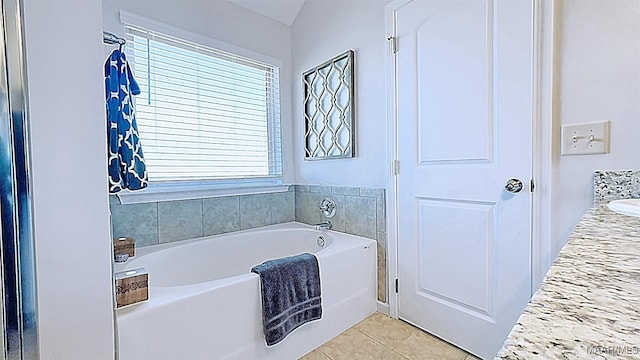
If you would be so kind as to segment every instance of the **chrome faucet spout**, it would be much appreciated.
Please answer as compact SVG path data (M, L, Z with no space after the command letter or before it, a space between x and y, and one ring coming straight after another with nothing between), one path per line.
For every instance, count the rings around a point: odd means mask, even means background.
M314 229L317 230L331 230L332 228L332 223L329 221L324 221L320 223L314 225Z

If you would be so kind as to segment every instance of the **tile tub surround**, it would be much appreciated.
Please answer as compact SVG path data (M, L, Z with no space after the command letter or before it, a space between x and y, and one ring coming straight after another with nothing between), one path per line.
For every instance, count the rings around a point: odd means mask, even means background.
M156 202L122 205L114 195L110 197L113 237L133 237L136 241L136 247L141 247L236 231L292 221L296 221L313 225L325 220L319 208L322 198L329 197L336 201L337 209L335 217L331 219L333 230L361 236L377 240L378 282L378 301L385 303L387 299L387 276L386 253L387 243L385 190L372 188L337 186L305 185L291 185L286 192L207 198L202 199Z
M319 208L320 202L326 197L333 199L336 203L337 210L334 218L330 219L334 230L377 240L378 282L378 301L385 303L387 299L387 276L386 253L387 244L386 227L386 212L385 189L356 187L311 185L295 185L295 220L302 223L315 224L325 220Z
M295 203L292 185L289 191L283 192L184 200L122 205L118 203L116 198L110 202L112 222L112 237L130 236L136 240L136 247L141 247L219 234L286 222L295 221Z
M612 200L630 198L640 198L640 170L625 170L621 171L596 171L594 174L594 204L606 203Z
M547 274L542 284L515 325L496 359L533 359L638 358L640 350L640 244L640 218L613 213L603 203L587 211Z

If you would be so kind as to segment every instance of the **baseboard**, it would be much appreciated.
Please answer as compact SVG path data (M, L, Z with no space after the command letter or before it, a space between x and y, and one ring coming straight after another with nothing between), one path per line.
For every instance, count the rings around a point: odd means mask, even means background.
M389 316L390 312L389 304L387 303L383 303L379 301L377 301L377 311L384 314Z

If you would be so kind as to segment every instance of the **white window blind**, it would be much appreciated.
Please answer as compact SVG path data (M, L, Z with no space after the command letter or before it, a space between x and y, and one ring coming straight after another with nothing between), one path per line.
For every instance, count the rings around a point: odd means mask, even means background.
M279 67L135 26L127 25L127 55L136 80L142 90L135 100L136 117L150 182L160 182L187 180L194 181L269 178L282 178L279 90Z

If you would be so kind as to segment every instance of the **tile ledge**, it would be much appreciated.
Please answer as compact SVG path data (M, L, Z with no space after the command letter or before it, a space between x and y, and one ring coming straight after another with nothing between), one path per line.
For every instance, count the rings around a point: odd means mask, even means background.
M206 198L243 195L261 194L279 192L287 192L290 185L268 185L266 186L259 186L228 188L216 188L192 186L187 189L183 188L179 188L169 189L170 188L155 189L151 188L133 192L122 192L115 195L119 200L121 204L132 204L181 200L186 200Z

